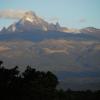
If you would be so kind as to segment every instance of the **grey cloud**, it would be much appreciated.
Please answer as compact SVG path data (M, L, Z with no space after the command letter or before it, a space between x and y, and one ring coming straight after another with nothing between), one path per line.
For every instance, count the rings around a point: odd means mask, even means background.
M83 23L87 22L87 20L83 18L84 19L80 19L79 22L79 23Z
M26 11L22 10L17 10L9 9L7 10L0 10L0 18L11 19L19 19L23 17Z

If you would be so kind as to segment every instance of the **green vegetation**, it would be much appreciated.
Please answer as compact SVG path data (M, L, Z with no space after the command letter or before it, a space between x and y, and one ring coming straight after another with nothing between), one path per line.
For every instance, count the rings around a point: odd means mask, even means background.
M93 92L89 90L85 91L73 91L69 89L67 91L61 90L57 90L56 87L58 84L59 83L57 78L53 73L48 71L48 72L37 71L29 66L27 66L26 70L23 72L22 73L19 71L17 66L11 69L8 69L1 65L4 63L1 60L0 62L0 99L3 100L100 100L100 91L97 91Z

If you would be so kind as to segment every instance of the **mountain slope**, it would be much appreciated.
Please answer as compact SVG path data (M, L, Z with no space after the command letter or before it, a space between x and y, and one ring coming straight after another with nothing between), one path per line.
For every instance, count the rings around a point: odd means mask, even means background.
M87 27L82 29L81 28L80 33L88 34L93 36L98 37L100 38L100 29L99 29L92 27Z
M45 20L37 16L35 13L31 12L26 12L24 16L17 22L11 25L7 28L3 28L1 32L0 33L0 59L4 61L7 66L11 67L15 65L18 65L22 71L23 70L25 69L25 65L31 65L37 69L46 71L48 70L52 71L58 75L59 79L63 85L62 87L67 88L66 84L71 88L77 88L78 89L83 87L85 89L89 86L90 89L99 89L100 85L98 85L100 82L100 73L99 75L100 69L100 34L99 29L89 27L81 30L75 30L69 29L65 27L61 27L58 23L54 24L46 22ZM21 64L22 67L20 67Z
M87 27L80 30L80 31L84 33L99 33L100 35L100 29L99 29L92 27Z
M13 31L22 32L28 31L39 30L44 30L44 31L47 29L44 29L48 27L48 23L41 18L37 16L34 12L30 11L28 12L26 12L24 16L22 17L24 18L22 18L16 23L9 26L7 30L10 32L15 32Z

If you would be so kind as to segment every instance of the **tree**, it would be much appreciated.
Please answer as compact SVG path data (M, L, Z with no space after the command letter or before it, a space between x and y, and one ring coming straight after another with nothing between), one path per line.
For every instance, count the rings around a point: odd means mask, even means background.
M0 68L3 63L3 61L0 61Z
M23 89L24 87L24 92L27 91L26 94L29 95L34 96L32 97L40 100L48 100L46 99L50 100L49 99L51 100L51 98L53 99L55 95L56 85L57 87L58 82L57 78L53 73L49 72L45 73L47 72L43 72L37 71L34 69L33 69L29 66L28 66L25 71L25 72L22 73L23 77L23 87L24 85ZM32 95L30 94L33 93Z

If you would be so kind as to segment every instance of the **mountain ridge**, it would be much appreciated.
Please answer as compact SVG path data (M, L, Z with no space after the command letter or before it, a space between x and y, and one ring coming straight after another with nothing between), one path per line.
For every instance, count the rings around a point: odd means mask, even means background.
M95 34L99 33L98 34L100 33L100 29L99 29L92 27L88 27L81 29L75 29L59 26L61 25L57 22L56 24L50 23L46 21L37 15L36 14L36 13L32 11L27 11L29 12L25 12L24 16L17 22L12 24L6 28L5 27L2 29L1 29L0 33L5 33L9 32L7 33L12 32L12 33L15 32L27 32L25 31L33 32L34 30L45 31L55 31L69 33L97 33Z

